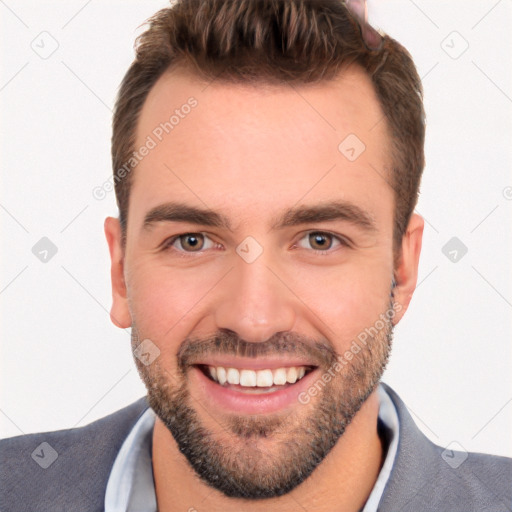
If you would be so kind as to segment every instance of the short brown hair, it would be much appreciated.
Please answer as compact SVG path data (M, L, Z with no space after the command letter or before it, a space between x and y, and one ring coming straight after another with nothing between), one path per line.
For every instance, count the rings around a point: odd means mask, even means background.
M364 42L360 24L341 0L177 0L168 8L162 9L148 20L149 28L136 39L136 57L124 77L119 90L113 118L112 155L116 194L124 246L125 241L131 179L131 173L126 173L126 164L133 155L137 123L141 109L150 90L164 72L177 65L189 66L203 79L239 83L247 82L305 84L333 78L345 66L355 63L362 67L371 79L384 114L391 140L392 169L389 178L395 197L393 244L395 259L399 252L402 239L418 198L419 186L424 165L424 140L425 132L422 85L410 55L404 47L388 36L383 36L379 49L369 49ZM125 168L120 180L117 171Z

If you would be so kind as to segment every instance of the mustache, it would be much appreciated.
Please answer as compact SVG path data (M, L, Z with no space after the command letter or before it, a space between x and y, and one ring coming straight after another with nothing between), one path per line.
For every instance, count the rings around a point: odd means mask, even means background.
M183 373L187 368L197 363L200 358L213 355L223 355L256 358L267 356L278 356L284 354L306 358L311 361L311 365L328 368L334 364L339 356L327 339L314 340L306 336L289 332L277 333L264 342L249 342L240 338L234 331L222 330L204 339L194 338L187 338L181 343L177 354L178 366Z

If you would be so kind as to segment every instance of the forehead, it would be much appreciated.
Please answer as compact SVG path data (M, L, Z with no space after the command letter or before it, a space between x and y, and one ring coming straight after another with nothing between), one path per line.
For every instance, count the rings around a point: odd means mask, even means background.
M132 184L129 216L140 216L158 204L177 199L199 206L224 209L226 214L262 217L266 211L272 218L281 206L291 206L302 200L353 199L366 203L374 216L379 217L377 201L393 200L388 182L389 143L384 116L370 80L363 70L355 66L341 72L334 80L304 85L242 85L218 81L204 82L184 70L174 70L163 75L150 92L142 109L137 128L135 148L150 147L135 169Z

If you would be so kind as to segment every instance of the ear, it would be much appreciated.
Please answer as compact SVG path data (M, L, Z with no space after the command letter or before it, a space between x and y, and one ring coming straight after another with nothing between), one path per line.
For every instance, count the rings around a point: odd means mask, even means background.
M108 217L105 219L104 228L105 234L109 248L111 261L111 272L112 294L113 301L110 313L111 321L117 326L121 328L127 328L131 326L132 321L128 305L127 292L124 275L124 254L121 241L121 227L118 218Z
M400 321L408 307L415 289L417 281L419 260L422 244L422 239L424 227L424 220L420 215L413 213L410 220L402 241L401 253L398 262L394 272L396 285L394 289L394 301L402 306L396 314L392 322L396 325Z

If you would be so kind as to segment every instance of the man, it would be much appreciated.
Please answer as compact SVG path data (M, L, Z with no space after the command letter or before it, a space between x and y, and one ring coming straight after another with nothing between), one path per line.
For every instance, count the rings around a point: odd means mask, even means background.
M379 383L390 353L393 328L404 315L415 289L424 222L414 211L423 167L424 119L420 81L408 52L390 37L379 37L338 0L183 0L156 14L138 44L137 57L122 82L114 117L112 150L119 218L106 218L105 229L112 262L112 322L122 328L131 327L134 359L149 394L126 409L79 429L17 437L2 441L1 510L157 510L220 511L298 510L333 511L512 510L511 459L479 454L447 454L460 464L449 464L445 453L420 433L395 391ZM45 469L30 454L36 445L59 456Z

